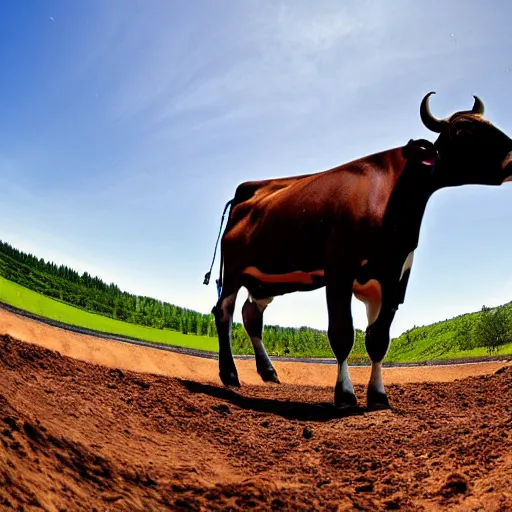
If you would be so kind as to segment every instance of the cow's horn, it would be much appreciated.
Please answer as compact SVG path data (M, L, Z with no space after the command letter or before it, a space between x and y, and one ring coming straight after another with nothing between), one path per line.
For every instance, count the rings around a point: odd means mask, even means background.
M475 114L483 115L484 113L484 105L482 101L475 95L473 95L474 99L475 99L473 107L471 112Z
M445 124L445 121L436 119L430 112L429 103L429 97L436 92L429 92L423 99L421 103L420 109L420 113L421 119L424 125L430 130L437 133L441 132Z

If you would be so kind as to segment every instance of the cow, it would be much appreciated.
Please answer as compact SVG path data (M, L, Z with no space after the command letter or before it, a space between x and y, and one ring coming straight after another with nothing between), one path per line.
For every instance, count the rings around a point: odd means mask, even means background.
M512 139L483 118L484 104L475 95L472 110L456 112L447 119L438 120L432 115L429 107L430 91L420 103L420 117L425 127L438 135L434 143L424 139L410 140L406 145L361 158L323 172L297 176L241 183L224 209L221 230L226 210L230 209L220 248L220 275L218 281L218 300L212 311L215 318L219 344L218 363L220 379L225 386L240 387L231 347L231 330L236 297L240 288L245 287L249 293L242 309L243 324L253 344L257 370L263 381L279 383L278 376L262 342L263 313L274 297L300 291L309 291L325 287L328 316L328 338L337 363L337 379L334 389L334 405L341 409L354 409L358 404L348 370L347 359L353 346L355 334L351 309L352 295L366 304L368 324L365 335L365 345L371 364L371 372L366 391L367 410L390 409L390 404L382 379L382 364L389 347L391 325L399 306L403 303L426 205L433 193L441 189L469 184L499 185L512 179ZM205 276L204 284L209 284L211 269ZM219 231L212 268L221 232Z

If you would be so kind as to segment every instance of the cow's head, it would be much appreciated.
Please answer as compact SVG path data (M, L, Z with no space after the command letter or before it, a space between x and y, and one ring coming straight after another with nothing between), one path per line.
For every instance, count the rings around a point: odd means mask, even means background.
M440 187L470 184L500 185L505 181L512 181L512 140L489 122L483 119L484 105L478 97L474 95L474 104L471 110L457 112L447 119L438 120L431 114L429 106L429 98L435 92L429 92L422 101L420 111L422 121L428 129L440 134L435 143L440 159L438 182Z

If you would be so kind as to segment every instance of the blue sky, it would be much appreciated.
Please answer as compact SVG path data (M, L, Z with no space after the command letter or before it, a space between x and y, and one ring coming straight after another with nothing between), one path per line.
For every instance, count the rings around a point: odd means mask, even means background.
M472 94L479 94L486 106L486 117L512 136L512 4L502 1L486 7L484 2L445 0L420 3L400 0L376 1L174 0L48 1L2 2L0 21L0 238L36 255L92 273L127 290L208 313L216 299L215 285L202 286L203 275L209 268L222 210L241 181L321 171L367 154L403 145L411 138L436 138L421 125L418 106L425 93L435 90L430 107L439 118L472 106ZM406 299L396 317L391 333L398 336L403 330L512 300L510 265L512 254L512 184L499 187L466 187L439 192L428 203ZM327 328L324 290L277 298L264 315L266 323ZM355 325L364 329L366 317L363 305L354 299ZM240 321L240 308L247 293L242 289L235 319Z

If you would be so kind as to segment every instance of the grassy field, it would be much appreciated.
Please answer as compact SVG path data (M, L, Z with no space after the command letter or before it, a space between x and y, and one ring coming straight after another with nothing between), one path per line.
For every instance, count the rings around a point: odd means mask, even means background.
M112 334L128 336L147 341L167 344L202 350L218 351L218 344L216 339L211 337L191 335L186 335L179 332L168 330L161 330L149 327L140 326L116 320L90 313L62 303L40 294L0 277L0 301L13 306L44 317L64 323Z

